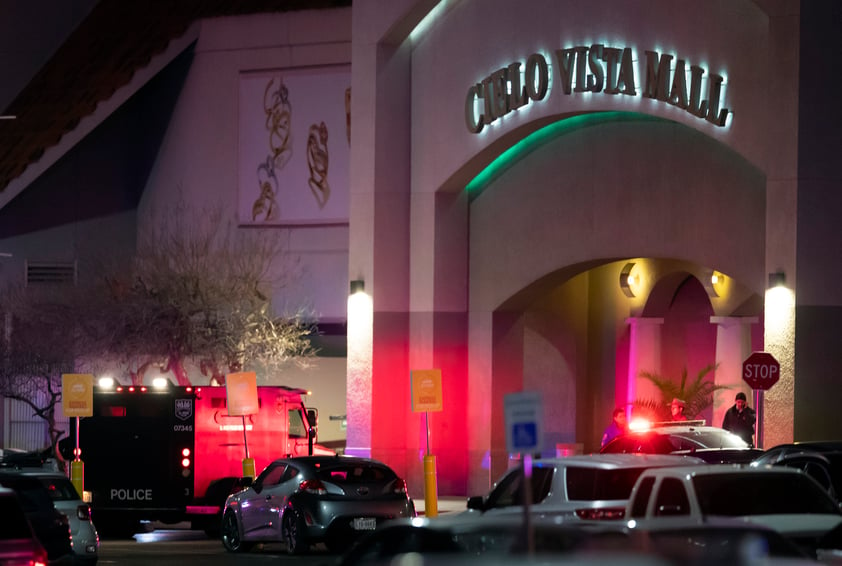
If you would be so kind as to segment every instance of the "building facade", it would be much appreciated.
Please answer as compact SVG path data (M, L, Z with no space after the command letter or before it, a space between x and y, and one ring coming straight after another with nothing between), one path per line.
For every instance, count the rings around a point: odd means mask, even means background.
M308 304L323 324L347 325L347 349L327 370L300 375L316 393L346 404L328 412L347 415L346 452L381 458L406 477L415 497L424 485L423 455L435 455L439 494L481 494L510 463L504 406L507 393L537 390L543 402L543 455L594 451L614 408L660 395L644 372L677 378L716 366L706 378L722 388L698 416L717 426L739 390L752 394L742 375L742 362L754 351L768 351L781 363L779 381L749 403L760 407L763 446L804 439L839 438L831 376L842 368L836 324L842 293L835 283L842 238L834 222L842 208L834 156L840 144L831 40L842 19L833 1L715 0L704 3L649 0L594 2L547 0L356 0L351 7L199 19L164 51L119 103L95 109L89 134L73 144L68 137L3 191L0 224L21 216L25 194L42 194L79 176L135 194L133 205L37 230L5 230L0 245L15 255L2 273L12 274L17 260L48 248L65 261L78 260L79 242L111 222L125 250L156 221L157 213L183 198L197 210L210 203L223 206L239 230L262 230L289 243L302 269L295 285L277 291L275 306ZM442 411L413 412L410 372L441 369ZM125 182L120 162L100 159L121 140L142 174ZM125 141L151 107L155 109L143 152ZM325 91L338 96L319 103Z

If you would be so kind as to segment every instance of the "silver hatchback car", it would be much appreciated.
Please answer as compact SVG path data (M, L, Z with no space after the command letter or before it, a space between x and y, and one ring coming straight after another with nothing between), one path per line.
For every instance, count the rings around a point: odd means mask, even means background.
M269 464L247 488L229 496L225 503L221 528L223 546L230 552L243 552L258 542L283 542L289 554L305 554L313 544L323 543L332 551L342 551L359 537L375 529L378 524L390 519L415 516L414 504L408 495L405 481L384 463L372 459L344 456L307 456L278 459Z

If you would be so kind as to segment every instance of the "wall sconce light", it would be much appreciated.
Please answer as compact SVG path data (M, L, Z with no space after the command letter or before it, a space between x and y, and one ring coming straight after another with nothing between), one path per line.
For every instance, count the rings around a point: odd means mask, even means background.
M777 271L768 274L768 288L771 289L776 287L780 287L785 285L785 273L782 271Z
M638 283L636 276L630 274L636 263L628 262L623 268L620 273L619 280L620 288L627 297L631 298L636 296L631 287Z
M714 270L715 271L705 272L702 277L702 284L707 293L710 297L716 297L720 296L715 286L722 284L725 279L724 275Z
M359 279L357 280L350 280L350 294L353 295L359 293L364 293L364 280Z

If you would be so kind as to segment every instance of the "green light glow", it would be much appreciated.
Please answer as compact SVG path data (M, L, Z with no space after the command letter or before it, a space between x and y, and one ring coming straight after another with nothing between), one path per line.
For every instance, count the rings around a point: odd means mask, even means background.
M466 186L466 190L471 194L471 198L475 198L489 185L515 163L539 147L561 136L589 127L610 122L629 121L651 121L667 122L664 119L640 113L622 112L600 112L579 115L560 120L536 131L523 138L504 151L469 182Z

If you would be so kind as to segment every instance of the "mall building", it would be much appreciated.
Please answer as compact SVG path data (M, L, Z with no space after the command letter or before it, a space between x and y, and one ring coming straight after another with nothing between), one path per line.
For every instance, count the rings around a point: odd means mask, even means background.
M740 390L760 409L759 443L765 447L795 440L842 438L834 376L842 373L842 335L837 331L842 295L841 193L836 160L842 145L835 36L842 24L842 7L831 0L608 0L357 0L309 10L207 15L177 29L123 82L76 118L59 137L15 170L0 158L0 250L1 278L27 277L34 262L69 262L81 270L90 245L129 250L160 212L183 198L196 210L213 203L226 209L238 230L262 230L268 237L283 238L301 268L296 284L277 291L275 306L308 304L322 326L348 337L341 354L294 378L344 419L345 452L383 459L407 478L414 496L423 490L423 456L435 455L438 491L442 495L481 494L513 461L507 440L506 395L520 391L540 394L542 456L595 451L614 408L661 397L644 372L677 379L715 367L705 378L722 387L698 417L717 427ZM754 391L743 378L743 361L759 350L772 354L781 369L768 389ZM412 371L441 370L440 408L413 404Z

